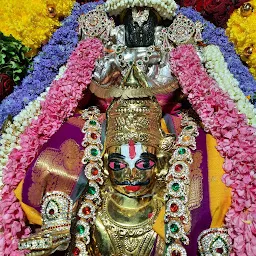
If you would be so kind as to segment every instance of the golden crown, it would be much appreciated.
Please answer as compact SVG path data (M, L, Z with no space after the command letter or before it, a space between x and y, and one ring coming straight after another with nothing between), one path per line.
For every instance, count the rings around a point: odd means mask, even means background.
M127 99L120 98L114 100L107 111L107 125L106 144L106 148L113 146L120 146L124 144L128 144L131 139L135 142L140 142L144 145L158 147L162 138L160 123L161 122L162 112L161 108L157 101L153 98Z

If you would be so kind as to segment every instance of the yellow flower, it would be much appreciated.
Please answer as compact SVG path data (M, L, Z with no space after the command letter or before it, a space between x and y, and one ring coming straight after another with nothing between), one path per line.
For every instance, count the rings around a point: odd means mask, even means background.
M229 38L234 44L236 51L240 56L243 61L247 64L251 73L253 74L254 78L256 78L256 0L251 1L244 4L238 9L233 12L228 21L227 26L226 33Z
M22 41L23 45L30 47L34 53L44 43L48 41L54 31L61 25L60 20L70 14L74 1L75 0L11 0L1 0L0 12L1 14L0 30L7 36L11 35L18 40Z

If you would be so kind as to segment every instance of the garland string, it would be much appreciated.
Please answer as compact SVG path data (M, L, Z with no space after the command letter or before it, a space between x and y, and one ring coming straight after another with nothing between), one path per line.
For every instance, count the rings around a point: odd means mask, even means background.
M205 126L217 140L217 148L220 153L225 159L223 167L226 172L223 177L223 181L227 186L232 188L232 203L231 207L226 215L226 224L228 231L233 243L233 251L231 255L255 255L255 246L252 246L255 240L255 229L256 221L254 216L256 207L256 195L255 190L256 182L254 170L256 163L256 129L247 125L244 115L238 113L234 103L227 94L222 91L201 65L200 60L193 46L191 45L184 45L174 49L171 53L171 66L181 85L183 92L187 95L190 102L199 115Z
M96 39L88 39L85 41L81 41L78 45L76 49L72 54L67 64L67 68L63 77L58 80L53 81L49 92L46 99L42 104L42 108L41 113L38 118L33 120L31 124L20 137L20 143L21 149L13 149L9 157L8 162L4 170L3 177L4 186L1 193L2 197L2 201L0 207L0 229L4 230L0 237L0 251L5 255L24 255L24 252L17 251L19 239L28 236L31 231L25 226L24 217L20 204L17 200L13 191L24 177L26 170L35 157L41 147L60 127L64 119L70 116L76 108L79 101L82 97L84 89L90 84L96 60L102 54L103 47L100 41Z

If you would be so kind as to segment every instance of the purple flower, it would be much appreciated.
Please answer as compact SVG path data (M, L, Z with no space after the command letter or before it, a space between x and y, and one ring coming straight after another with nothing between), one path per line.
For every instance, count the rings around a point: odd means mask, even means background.
M7 117L9 115L15 116L31 101L35 100L51 83L57 74L60 67L66 63L70 55L78 43L78 34L76 31L78 24L77 20L80 15L96 8L97 4L103 4L103 0L96 3L89 3L82 5L75 2L71 15L64 19L61 26L52 36L48 43L43 47L41 52L35 57L26 77L22 81L20 85L15 87L14 92L2 101L0 108L0 128Z

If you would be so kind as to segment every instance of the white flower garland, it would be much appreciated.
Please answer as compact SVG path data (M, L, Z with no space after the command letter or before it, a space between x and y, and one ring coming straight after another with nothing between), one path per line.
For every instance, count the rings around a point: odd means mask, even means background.
M238 111L246 115L248 120L248 124L256 127L256 110L253 105L252 105L239 87L239 82L234 78L233 74L229 71L228 67L220 50L216 45L210 45L202 49L203 61L206 69L208 73L211 77L215 79L221 89L229 94L230 97L236 104Z
M50 88L49 86L44 92L37 97L37 99L29 103L18 115L14 117L13 122L3 133L0 142L0 189L3 184L2 177L3 169L7 164L10 152L15 148L20 149L19 142L19 138L20 136L30 124L33 119L38 117L41 111L41 102L44 101ZM60 79L63 75L67 67L63 66L59 70L59 72L55 79L56 80Z
M106 11L110 13L112 15L116 15L120 14L123 10L137 6L150 7L154 8L159 14L160 16L164 18L171 19L175 14L175 12L178 7L174 0L107 0L105 4Z

